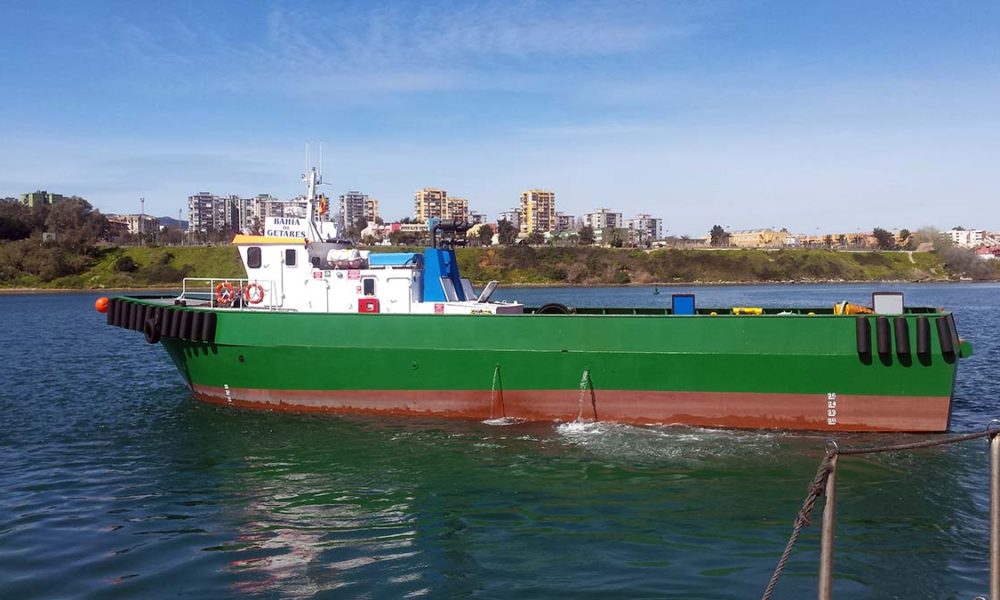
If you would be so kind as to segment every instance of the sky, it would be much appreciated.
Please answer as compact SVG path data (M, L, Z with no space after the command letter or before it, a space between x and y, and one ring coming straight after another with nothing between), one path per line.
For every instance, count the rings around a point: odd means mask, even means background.
M731 229L784 227L796 233L961 226L1000 230L1000 3L993 1L679 2L366 1L52 2L0 2L0 198L39 189L83 196L104 212L138 212L142 196L149 214L186 217L188 196L197 192L292 197L301 193L307 143L317 164L321 143L327 195L359 190L379 199L383 218L411 216L415 190L441 187L490 217L517 204L520 192L534 187L556 191L557 210L576 215L601 207L662 217L668 235L704 235L716 223Z

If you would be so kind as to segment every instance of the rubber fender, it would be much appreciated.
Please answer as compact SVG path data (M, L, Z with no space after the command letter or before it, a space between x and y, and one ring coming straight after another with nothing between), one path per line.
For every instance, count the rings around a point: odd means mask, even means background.
M890 328L889 321L887 317L876 317L876 334L877 350L880 355L888 355L891 351Z
M143 328L144 324L145 312L145 306L140 304L136 304L134 311L134 319L133 330L136 331L141 332Z
M160 331L160 323L158 319L154 317L150 317L145 320L143 327L143 332L146 342L150 344L154 344L159 342L161 338Z
M167 307L164 307L160 323L160 332L162 338L169 335L171 324L175 311Z
M917 354L922 355L926 355L930 354L931 338L931 332L928 318L924 316L918 316L916 323L917 330L916 334Z
M149 307L145 305L138 305L137 331L142 331L146 320Z
M216 336L217 318L217 313L213 312L205 313L205 318L203 319L202 334L202 341L214 344Z
M955 353L955 347L948 317L938 317L936 321L940 347L943 354L950 355Z
M202 327L202 322L204 317L204 313L200 311L192 312L190 332L190 339L196 342L201 341Z
M856 324L857 348L858 355L871 355L871 330L870 321L865 317L856 317Z
M116 311L114 325L118 327L125 327L126 323L127 311L127 305L124 301L118 300L116 302L117 306Z
M127 329L131 326L129 325L130 311L130 303L123 300L119 308L120 313L118 317L119 324L118 326L122 328Z
M558 303L549 303L540 307L535 314L570 314L571 310L565 305Z
M961 342L959 336L957 332L957 326L954 317L953 313L947 316L946 318L949 324L953 347L956 353L959 353L961 349Z
M179 336L181 316L183 311L175 310L173 316L171 320L169 337L174 338L178 338Z
M911 355L911 350L909 328L908 323L905 317L900 316L895 318L894 327L896 351L898 355L902 356Z
M127 310L125 324L125 328L128 329L133 330L137 329L135 325L135 321L137 316L137 306L131 302L126 303Z
M191 325L191 319L192 315L191 311L186 310L181 312L180 327L179 337L182 339L190 339Z

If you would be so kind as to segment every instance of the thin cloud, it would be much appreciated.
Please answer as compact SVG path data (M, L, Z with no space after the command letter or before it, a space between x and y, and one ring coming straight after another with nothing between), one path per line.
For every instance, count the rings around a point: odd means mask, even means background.
M219 87L231 91L250 89L300 95L351 89L361 92L377 92L509 88L525 83L531 73L545 74L550 80L564 77L566 63L635 55L692 36L699 28L693 16L682 10L665 11L657 4L608 5L600 3L551 4L528 2L489 2L473 4L442 5L428 3L333 14L296 7L273 7L257 25L262 35L228 32L216 25L177 17L156 30L143 29L133 23L121 23L117 28L118 48L109 49L156 70L179 76L163 80L185 80L185 73L194 77L198 86Z

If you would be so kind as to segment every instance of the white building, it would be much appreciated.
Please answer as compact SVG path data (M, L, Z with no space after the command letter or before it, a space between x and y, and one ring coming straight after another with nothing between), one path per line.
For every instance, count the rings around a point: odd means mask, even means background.
M597 231L607 228L617 229L622 228L623 224L622 213L614 212L609 209L603 208L598 208L593 212L584 214L583 218L584 226L588 226Z
M986 232L983 230L972 229L954 228L945 233L947 233L955 245L964 248L975 248L985 244Z
M361 222L362 220L367 223L374 223L378 217L378 200L370 197L358 191L350 191L339 197L340 206L339 217L339 223L344 230L355 226Z
M662 231L662 219L652 217L648 214L639 214L634 218L625 220L624 227L629 230L630 237L637 238L634 240L629 240L638 243L650 242L658 239L662 239L663 235Z
M516 228L520 231L521 223L521 213L519 208L512 208L498 214L497 222L505 220L511 223Z
M218 196L205 191L189 197L189 231L244 231L249 232L261 229L267 218L305 218L305 200L280 201L268 194L261 194L255 197L243 198L236 195Z
M572 215L568 215L561 212L556 212L556 227L555 231L560 232L574 231L577 230L576 223L576 218Z
M106 219L112 224L117 224L122 229L133 235L153 233L158 230L158 219L152 216L143 214L109 214Z

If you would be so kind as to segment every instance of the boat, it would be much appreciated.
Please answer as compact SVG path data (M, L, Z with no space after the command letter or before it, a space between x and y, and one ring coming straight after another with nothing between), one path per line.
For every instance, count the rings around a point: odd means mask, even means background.
M599 420L636 424L676 424L702 427L836 431L940 432L948 430L958 361L972 354L972 346L959 338L953 313L939 308L905 306L902 294L876 292L869 307L842 302L823 307L700 307L692 294L671 294L670 305L641 308L573 307L552 303L536 307L492 298L499 284L493 280L479 290L460 274L455 250L465 225L433 220L428 224L431 245L419 252L368 252L339 239L313 216L319 177L314 169L307 174L306 218L269 221L263 235L238 234L233 238L246 271L246 278L185 278L180 294L128 294L98 301L110 325L143 332L146 342L162 344L197 400L229 406L263 410L543 421Z

